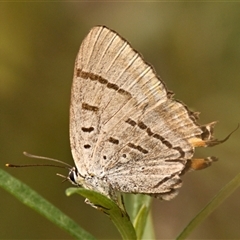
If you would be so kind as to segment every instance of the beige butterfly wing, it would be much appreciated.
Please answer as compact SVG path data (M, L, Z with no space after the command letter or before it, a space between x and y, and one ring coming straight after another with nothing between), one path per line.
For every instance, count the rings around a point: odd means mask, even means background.
M83 177L98 179L91 182L93 189L102 191L99 185L104 184L114 191L137 193L142 193L169 199L176 195L176 189L181 186L180 176L188 160L192 158L195 146L202 146L207 145L207 141L211 141L211 137L212 125L200 126L196 123L196 114L188 110L186 106L180 102L172 99L172 95L166 88L164 83L156 74L153 68L143 60L139 53L132 48L129 43L113 31L103 26L96 26L91 30L82 43L76 61L71 95L70 118L70 138L72 154L78 170Z

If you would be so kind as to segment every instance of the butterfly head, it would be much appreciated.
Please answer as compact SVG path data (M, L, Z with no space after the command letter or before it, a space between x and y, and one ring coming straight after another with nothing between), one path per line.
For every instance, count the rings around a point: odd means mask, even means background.
M82 187L85 181L83 176L81 176L77 169L74 167L70 169L67 179L74 185Z

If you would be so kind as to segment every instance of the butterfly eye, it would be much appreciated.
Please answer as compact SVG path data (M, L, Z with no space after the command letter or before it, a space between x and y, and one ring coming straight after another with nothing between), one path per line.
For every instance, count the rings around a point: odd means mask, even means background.
M70 180L72 184L77 185L79 184L76 182L77 177L77 173L75 169L71 169L69 173L68 178Z

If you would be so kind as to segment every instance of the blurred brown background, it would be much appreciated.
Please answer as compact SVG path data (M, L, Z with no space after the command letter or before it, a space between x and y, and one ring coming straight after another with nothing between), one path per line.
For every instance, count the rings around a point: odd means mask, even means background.
M132 43L135 49L142 53L146 61L152 63L169 88L175 92L175 97L183 101L194 110L201 111L200 122L204 124L219 119L215 133L216 137L222 138L235 128L240 121L240 3L162 3L106 3L94 2L70 3L64 2L60 3L16 3L0 3L0 60L1 140L0 147L2 168L29 185L99 239L115 239L120 237L110 220L103 214L84 204L84 199L78 196L66 197L64 190L71 184L61 184L61 179L55 176L55 172L67 173L58 169L46 168L5 169L5 162L18 163L31 163L35 161L22 156L23 150L31 153L60 159L73 165L69 145L68 126L69 102L74 63L80 44L92 26L103 24L115 30ZM240 172L240 146L239 141L240 131L238 130L227 142L214 148L197 150L196 156L218 156L220 160L210 168L184 176L184 184L177 198L169 202L154 200L153 207L154 222L157 240L175 238L186 225L224 185ZM35 212L22 204L4 190L0 189L0 239L66 239L71 237ZM193 239L240 239L240 218L239 189L234 194L201 225L194 232L189 238Z

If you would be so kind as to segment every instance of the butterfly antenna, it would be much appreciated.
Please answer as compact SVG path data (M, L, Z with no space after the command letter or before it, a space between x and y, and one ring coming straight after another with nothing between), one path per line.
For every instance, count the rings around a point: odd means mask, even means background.
M62 164L68 167L68 168L72 168L72 166L60 160L52 158L50 158L42 156L35 155L25 152L23 152L24 155L31 158L42 159L55 162Z
M41 166L46 166L55 167L71 169L72 167L72 166L62 161L52 158L45 157L31 154L26 152L23 152L24 155L31 158L40 159L46 160L59 163L63 165L64 165L66 166L62 166L51 164L26 164L20 165L10 164L6 164L7 167L24 167Z

